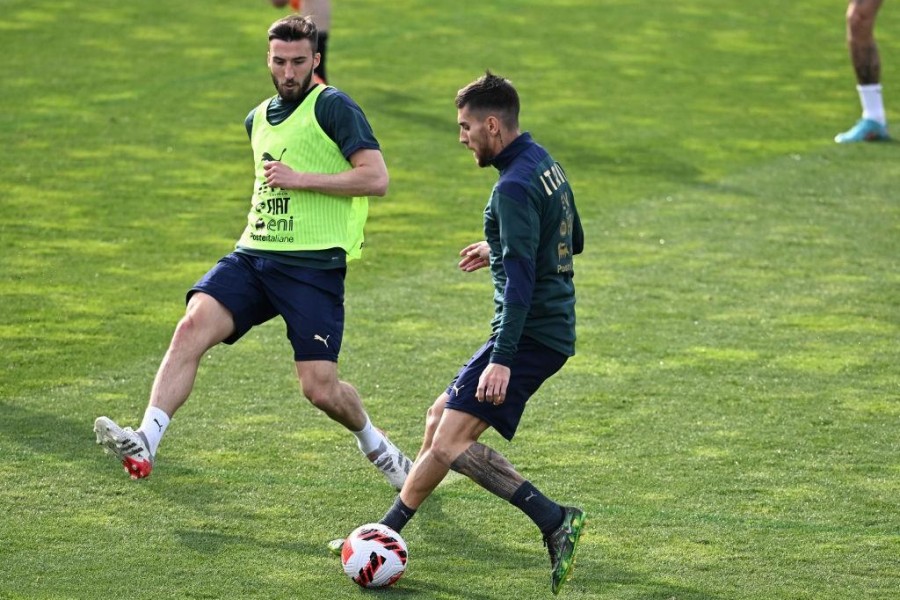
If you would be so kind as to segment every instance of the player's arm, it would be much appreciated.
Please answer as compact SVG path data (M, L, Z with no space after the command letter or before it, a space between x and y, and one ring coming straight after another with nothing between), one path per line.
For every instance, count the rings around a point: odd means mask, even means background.
M576 211L575 218L575 225L572 238L573 240L573 254L581 254L584 249L584 231L579 217Z
M572 235L573 254L581 254L584 249L584 232L580 217L574 203L574 198L571 205L574 212L574 225Z
M489 402L498 405L506 401L506 393L512 373L510 367L513 363L534 293L536 263L540 220L529 201L527 192L518 182L499 187L491 205L500 226L500 244L503 269L506 274L506 285L503 289L503 306L496 338L489 363L479 377L475 396L479 402Z
M507 277L503 295L503 304L500 324L489 364L480 375L475 397L480 401L487 401L497 405L504 403L511 374L511 368L530 307L535 283L535 264L533 259L510 255L507 248L504 248L503 266Z
M249 113L247 117L245 118L244 125L248 135L248 138L252 141L252 128L255 114L257 109L254 107Z
M273 162L265 164L265 172L270 186L291 189L309 190L337 196L384 196L387 192L389 177L380 146L362 109L347 95L333 88L327 88L318 98L315 108L316 119L327 136L333 140L351 166L349 170L333 174L311 173L298 173L281 163Z
M540 218L530 200L524 187L516 183L498 189L496 212L500 231L501 259L506 276L500 325L491 359L492 363L510 365L515 355L531 304L536 280L536 259L540 236Z
M499 224L503 266L506 274L501 320L489 364L480 376L476 396L479 401L489 401L496 405L504 402L511 373L510 366L514 359L531 304L536 280L535 266L539 239L539 219L524 189L518 183L498 191L496 206Z
M515 356L530 306L531 292L534 286L534 263L528 265L528 261L504 259L503 263L507 274L507 285L504 291L504 299L500 326L489 363L480 376L475 398L481 402L487 401L500 406L505 400L511 374L511 365ZM522 302L521 292L528 293L527 301Z
M503 303L500 326L498 330L494 348L489 362L508 366L512 364L524 327L527 316L531 306L531 301L535 285L535 260L526 257L505 255L503 259L503 264L507 279L503 294Z
M372 149L358 149L349 158L351 169L333 174L312 173L295 171L280 161L269 161L263 167L268 186L286 189L308 190L338 196L384 196L387 192L389 177L385 162L380 150Z

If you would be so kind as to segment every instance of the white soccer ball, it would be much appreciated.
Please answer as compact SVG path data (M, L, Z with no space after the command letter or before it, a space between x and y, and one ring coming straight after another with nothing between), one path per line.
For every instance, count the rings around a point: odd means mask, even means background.
M406 543L398 533L389 527L379 523L369 523L359 527L348 535L342 547L341 559L344 571L355 583L366 588L377 588L390 586L402 576L406 568L408 556Z

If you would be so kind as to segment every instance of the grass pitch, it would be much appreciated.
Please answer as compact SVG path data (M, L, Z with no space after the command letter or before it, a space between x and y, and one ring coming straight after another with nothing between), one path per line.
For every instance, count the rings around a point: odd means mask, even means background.
M376 129L392 176L390 196L372 201L366 256L348 274L348 320L340 372L359 388L375 421L411 454L418 446L426 407L485 336L491 310L488 277L455 271L456 251L480 236L480 215L496 173L478 169L456 140L454 92L488 68L515 81L523 100L522 124L566 167L587 232L586 253L577 260L579 354L535 396L513 445L485 436L549 496L584 506L590 517L574 578L562 592L568 598L656 600L891 599L900 594L900 210L897 199L900 147L895 143L842 147L831 142L860 112L844 43L843 5L811 2L543 2L369 3L336 1L329 68L334 83L359 101ZM2 239L0 270L0 598L361 598L323 542L383 514L394 495L358 454L351 438L300 398L281 323L259 327L233 348L215 347L205 360L192 398L173 421L150 480L133 483L92 443L91 422L100 413L135 425L182 305L183 293L238 239L250 189L251 159L242 119L272 89L265 66L265 27L280 14L262 0L208 3L32 2L5 0L0 28ZM490 600L549 596L549 561L528 519L461 477L449 477L404 531L412 560L400 584L378 597ZM900 15L887 5L878 25L888 117L900 115Z

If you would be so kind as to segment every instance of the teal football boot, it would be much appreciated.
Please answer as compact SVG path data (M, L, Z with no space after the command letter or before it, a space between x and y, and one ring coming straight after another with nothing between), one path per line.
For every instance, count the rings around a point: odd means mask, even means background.
M882 141L890 139L888 133L886 126L872 119L860 119L851 129L835 136L835 142L840 143L849 143L873 141Z

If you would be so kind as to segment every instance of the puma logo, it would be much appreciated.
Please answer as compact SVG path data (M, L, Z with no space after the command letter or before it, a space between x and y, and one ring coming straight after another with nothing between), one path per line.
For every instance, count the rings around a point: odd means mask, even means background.
M455 383L452 387L454 394L458 396L460 391L464 386L465 388L465 384L464 384L460 386L456 386Z
M154 418L153 420L154 422L158 427L159 431L161 431L163 430L163 426L162 425L158 420L159 419Z
M530 501L532 498L536 496L536 493L533 491L531 491L529 495L523 500L526 502Z
M324 344L326 348L329 348L328 342L328 338L330 338L330 334L324 338L317 334L315 334L313 338L316 341L320 341Z
M262 156L262 160L265 162L280 161L286 151L285 147L281 152L281 153L277 159L272 156L269 152L263 152Z

